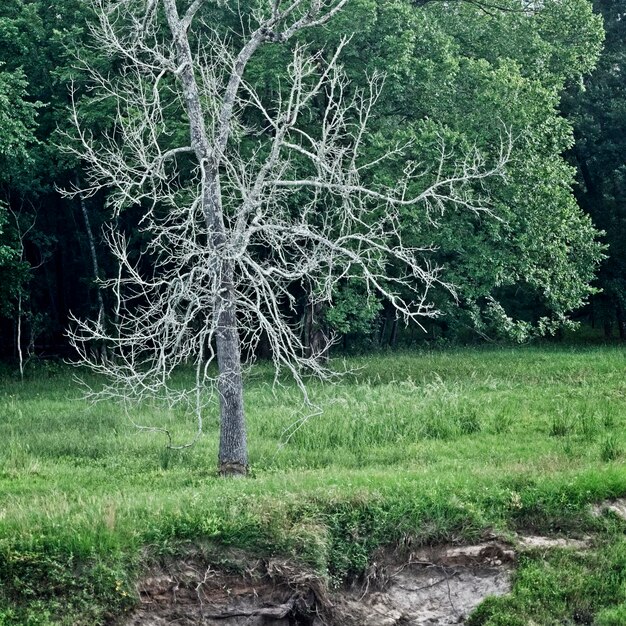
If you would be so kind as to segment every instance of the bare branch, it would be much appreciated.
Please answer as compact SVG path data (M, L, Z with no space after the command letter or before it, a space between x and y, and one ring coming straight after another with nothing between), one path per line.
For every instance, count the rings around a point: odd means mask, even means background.
M120 4L97 0L101 44L112 54L123 54L129 66L114 80L91 69L95 95L113 102L116 113L110 136L94 137L82 122L77 103L72 108L78 143L69 149L84 160L87 173L85 196L105 189L115 215L129 206L146 207L140 224L145 245L140 249L111 224L107 242L118 265L118 275L107 283L117 303L113 332L97 321L76 320L70 336L82 359L111 381L100 394L127 402L159 397L169 406L181 404L196 412L198 433L202 431L202 415L219 400L223 424L243 423L240 356L252 355L262 337L269 342L276 372L287 371L294 377L308 403L304 372L329 380L333 375L315 355L308 354L294 315L293 285L307 284L313 300L331 303L338 286L347 281L360 281L369 296L387 300L406 321L416 322L439 314L430 299L433 286L453 290L431 259L432 248L406 245L401 210L412 206L414 218L433 221L449 208L491 215L487 181L504 177L514 141L506 132L498 154L485 156L476 149L454 156L440 135L436 162L424 167L407 159L414 146L392 144L368 159L365 147L375 104L383 90L384 76L372 75L362 90L350 84L338 61L347 39L321 64L322 54L297 44L284 77L282 95L269 105L244 78L247 63L265 41L284 42L300 30L325 24L348 0L294 0L284 8L275 0L235 54L228 41L207 27L206 39L192 52L187 31L204 1L193 0L181 19L175 0L162 0L169 28L168 41L150 34L136 39L121 37L114 15ZM374 184L372 173L383 164L405 161L394 185ZM196 369L194 388L183 390L170 382L176 367L192 363ZM185 108L189 140L178 144L178 120L166 115L168 107ZM93 360L87 345L94 340L105 342L116 360ZM255 112L260 126L244 127L241 111ZM240 450L232 457L222 463L245 465L246 455ZM325 108L317 111L313 102L324 92ZM301 119L317 115L318 124L302 125Z

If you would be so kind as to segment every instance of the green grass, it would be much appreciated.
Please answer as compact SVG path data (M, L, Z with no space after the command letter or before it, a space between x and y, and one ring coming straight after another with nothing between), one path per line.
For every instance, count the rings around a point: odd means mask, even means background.
M560 626L572 624L594 624L598 626L623 626L626 622L626 539L615 534L592 550L582 553L570 550L555 550L541 558L526 556L520 559L515 577L514 591L510 596L487 599L472 615L467 626L526 626L531 623L543 626Z
M204 437L191 449L179 452L166 450L164 436L136 431L119 408L111 404L88 405L72 378L75 372L51 366L38 367L22 382L8 374L0 381L0 624L99 624L134 605L133 584L147 555L176 554L198 544L217 560L225 546L293 558L336 581L362 570L372 550L380 544L407 541L418 543L477 539L487 528L505 532L521 529L547 533L600 533L602 543L625 551L618 522L589 517L587 503L626 494L626 469L621 452L626 449L626 352L619 348L530 347L513 349L470 349L354 358L347 364L356 371L336 386L311 385L312 398L324 407L324 414L310 418L285 442L285 436L300 414L301 397L292 384L272 390L270 369L259 365L247 381L246 396L252 477L239 482L216 478L217 418L207 415ZM594 571L593 558L609 560L619 551L608 547L594 551L588 562L530 560L521 567L513 596L485 605L475 624L576 623L577 604L567 596L553 602L532 596L548 589L559 573ZM193 435L193 418L147 406L132 416L148 424L167 426L180 443ZM586 612L603 625L622 623L626 599L599 592L591 595ZM626 572L616 566L615 585L626 586ZM546 583L535 587L527 581L535 575Z

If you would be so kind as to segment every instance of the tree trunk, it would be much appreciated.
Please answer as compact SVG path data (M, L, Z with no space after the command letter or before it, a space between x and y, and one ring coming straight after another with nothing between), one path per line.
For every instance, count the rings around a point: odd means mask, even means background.
M398 328L398 320L397 316L393 319L391 331L389 343L390 347L394 350L397 346Z
M222 476L241 476L246 474L248 465L246 427L245 423L243 397L243 384L241 366L239 334L238 334L234 296L231 283L230 288L220 305L220 312L218 318L218 328L216 337L218 366L219 370L218 389L220 397L220 426L219 471Z
M104 303L100 281L101 277L93 233L85 200L81 192L79 195L79 201L88 240L91 261L98 306L98 323L104 326L105 322L105 312ZM106 345L103 343L100 347L100 354L101 358L106 359L108 355ZM77 175L75 181L77 190L81 187Z
M321 321L323 318L324 305L318 302L314 303L307 301L304 322L304 328L303 341L305 352L305 356L318 358L323 361L328 361L329 357L330 343L328 332Z
M619 334L619 338L622 340L626 339L626 321L623 308L621 304L618 304L616 308L617 325Z
M237 325L235 292L233 284L234 270L231 261L223 260L216 269L220 276L218 295L215 302L217 359L218 369L218 391L220 398L220 442L218 460L220 476L246 476L248 466L246 430L243 399L243 385L241 361L241 349ZM219 175L216 169L208 168L204 180L204 200L205 218L211 234L208 244L215 251L223 248L226 242L226 235L221 210L221 195Z
M217 137L212 143L207 132L202 102L194 71L193 59L187 35L187 27L180 18L175 0L164 0L166 18L173 38L180 70L179 78L181 82L189 124L191 144L203 172L203 211L210 235L208 244L218 256L226 241L226 232L223 218L219 172L219 160L227 147L230 131L233 104L247 62L261 41L261 34L246 44L237 59L223 101L218 123ZM214 309L217 316L217 333L218 391L220 395L220 444L218 462L220 474L224 476L241 476L247 473L247 443L244 413L240 345L237 327L235 295L233 285L233 266L228 260L222 260L214 270L222 275Z

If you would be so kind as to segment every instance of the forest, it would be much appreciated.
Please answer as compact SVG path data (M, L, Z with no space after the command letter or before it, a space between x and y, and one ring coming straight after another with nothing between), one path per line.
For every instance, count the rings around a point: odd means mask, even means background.
M624 626L626 622L626 288L626 4L621 0L1 0L0 16L0 626L381 626L465 624L469 626Z
M403 237L412 245L427 248L425 262L442 269L441 284L432 286L428 300L439 314L407 327L386 296L369 292L360 277L336 281L328 298L320 302L301 276L287 287L294 300L289 312L305 343L333 336L342 349L361 351L380 346L510 339L524 341L536 336L558 334L572 319L624 338L623 203L624 175L624 27L619 0L590 3L582 0L520 8L516 2L490 7L478 2L356 2L321 29L306 32L306 44L320 54L319 64L348 36L339 59L353 92L363 87L374 72L385 76L365 137L367 158L378 159L393 145L411 146L372 172L374 186L396 179L408 162L418 163L424 178L412 184L428 187L443 144L449 169L473 150L489 165L496 158L504 133L514 142L502 175L472 181L467 191L483 200L490 214L464 210L459 204L430 208L423 203L405 207L399 219ZM72 320L112 315L113 295L102 283L116 274L116 261L104 239L115 213L108 188L71 195L64 192L88 187L89 165L81 156L69 105L74 101L89 132L113 138L119 133L111 107L116 104L97 91L87 67L108 75L127 72L124 60L94 45L89 25L94 13L88 2L5 1L0 9L2 150L1 223L1 353L6 359L72 355L67 336ZM252 60L245 76L268 107L278 97L295 40L287 46L270 45ZM142 250L139 226L146 202L120 210L115 222L130 237L131 254ZM237 26L229 10L214 8L204 19L230 33ZM184 115L175 103L165 105L169 133L184 132ZM252 106L241 108L241 122L261 127ZM239 147L249 151L261 138L252 130ZM271 349L262 339L255 349L262 357Z

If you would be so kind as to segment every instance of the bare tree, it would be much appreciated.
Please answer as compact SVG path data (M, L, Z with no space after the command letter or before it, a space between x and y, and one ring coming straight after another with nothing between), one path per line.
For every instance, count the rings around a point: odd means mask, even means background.
M219 471L224 475L246 474L248 463L243 399L242 354L252 354L261 336L269 343L277 373L287 369L307 397L303 377L305 370L326 378L331 375L317 355L305 350L294 317L284 313L296 305L289 286L305 280L316 302L329 301L338 282L354 278L390 302L406 321L437 315L428 299L429 287L441 282L440 269L428 263L428 249L403 245L399 215L403 207L421 205L428 220L451 204L475 212L489 211L483 181L503 174L512 147L508 136L489 165L477 150L454 162L442 140L439 161L428 168L409 161L393 187L367 183L376 167L388 159L401 157L407 146L392 146L374 161L363 158L368 124L384 83L382 75L371 75L364 90L352 87L338 63L346 38L330 53L315 51L300 43L289 43L292 53L281 95L269 104L246 78L246 65L261 46L285 44L303 30L322 26L347 4L347 0L268 0L246 17L237 36L227 36L201 19L202 11L212 0L192 0L183 13L177 0L92 0L99 21L93 27L96 46L119 59L120 73L113 78L87 66L96 94L113 102L117 112L110 137L94 137L81 122L77 105L73 112L79 140L72 149L85 161L89 178L80 193L88 196L106 188L114 217L128 206L142 206L141 230L149 241L138 258L126 235L112 224L107 239L120 268L117 277L108 283L117 300L114 333L98 322L78 321L71 337L83 360L111 380L101 395L127 400L159 396L195 407L199 435L212 390L217 391L220 407ZM169 383L174 368L191 361L196 367L195 387L184 392ZM178 145L168 110L184 111L190 142ZM86 344L93 340L105 341L117 358L93 361ZM319 125L303 124L321 93L325 104ZM389 272L390 263L402 271Z

